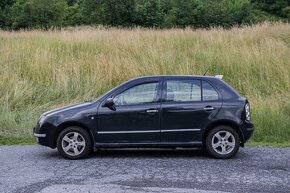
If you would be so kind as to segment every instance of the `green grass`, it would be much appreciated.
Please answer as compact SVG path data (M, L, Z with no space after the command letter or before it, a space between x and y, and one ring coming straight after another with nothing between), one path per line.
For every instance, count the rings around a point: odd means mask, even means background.
M279 147L283 148L286 147L290 147L290 144L286 142L284 143L267 142L254 142L250 141L244 146L260 146L275 147Z
M106 91L129 79L137 76L167 74L188 74L201 75L211 65L216 66L209 71L208 75L224 74L224 80L230 84L250 100L252 113L252 120L255 124L256 130L252 139L252 143L290 144L290 24L264 24L255 26L242 28L201 30L181 29L160 30L146 29L126 29L78 28L59 31L26 31L10 32L0 31L0 144L29 143L33 140L32 129L41 113L54 108L95 98Z
M10 138L6 138L4 137L0 139L0 145L29 145L36 144L36 142L34 138L16 138L14 137Z

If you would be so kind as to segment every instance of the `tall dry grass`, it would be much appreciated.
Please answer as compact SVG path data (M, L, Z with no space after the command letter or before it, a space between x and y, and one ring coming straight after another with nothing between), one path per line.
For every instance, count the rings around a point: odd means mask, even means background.
M249 98L252 105L253 119L257 129L254 136L253 141L290 143L290 81L289 77L290 69L290 24L264 24L244 28L200 30L182 29L159 30L145 29L106 29L98 28L74 29L58 31L36 31L0 32L0 135L2 142L8 139L31 139L32 135L31 129L34 125L38 116L43 112L49 109L94 98L124 81L137 76L167 74L189 74L202 75L209 66L214 66L209 71L208 75L224 74L224 79L241 93Z

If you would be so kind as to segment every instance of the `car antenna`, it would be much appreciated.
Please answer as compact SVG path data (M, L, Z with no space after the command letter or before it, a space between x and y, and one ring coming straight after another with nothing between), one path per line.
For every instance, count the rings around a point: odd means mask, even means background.
M206 70L204 74L202 75L205 76L207 72L208 72L211 67L210 65Z
M214 63L215 65L214 61L206 70L204 74L202 75L205 76L209 70L213 67L214 67Z

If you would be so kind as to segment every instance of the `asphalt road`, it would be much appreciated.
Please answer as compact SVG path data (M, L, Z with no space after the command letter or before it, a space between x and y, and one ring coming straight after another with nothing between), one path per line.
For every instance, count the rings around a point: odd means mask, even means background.
M56 150L51 149L37 145L29 146L0 146L0 192L76 192L124 192L128 193L149 192L198 192L198 193L209 192L290 192L290 148L245 147L241 149L235 158L228 160L218 160L210 158L200 149L173 150L104 150L95 153L85 160L66 160L59 156Z

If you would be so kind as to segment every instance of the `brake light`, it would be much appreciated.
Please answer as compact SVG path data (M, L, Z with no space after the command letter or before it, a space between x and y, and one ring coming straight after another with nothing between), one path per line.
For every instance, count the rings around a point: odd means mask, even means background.
M250 107L248 102L245 106L246 120L250 121Z

